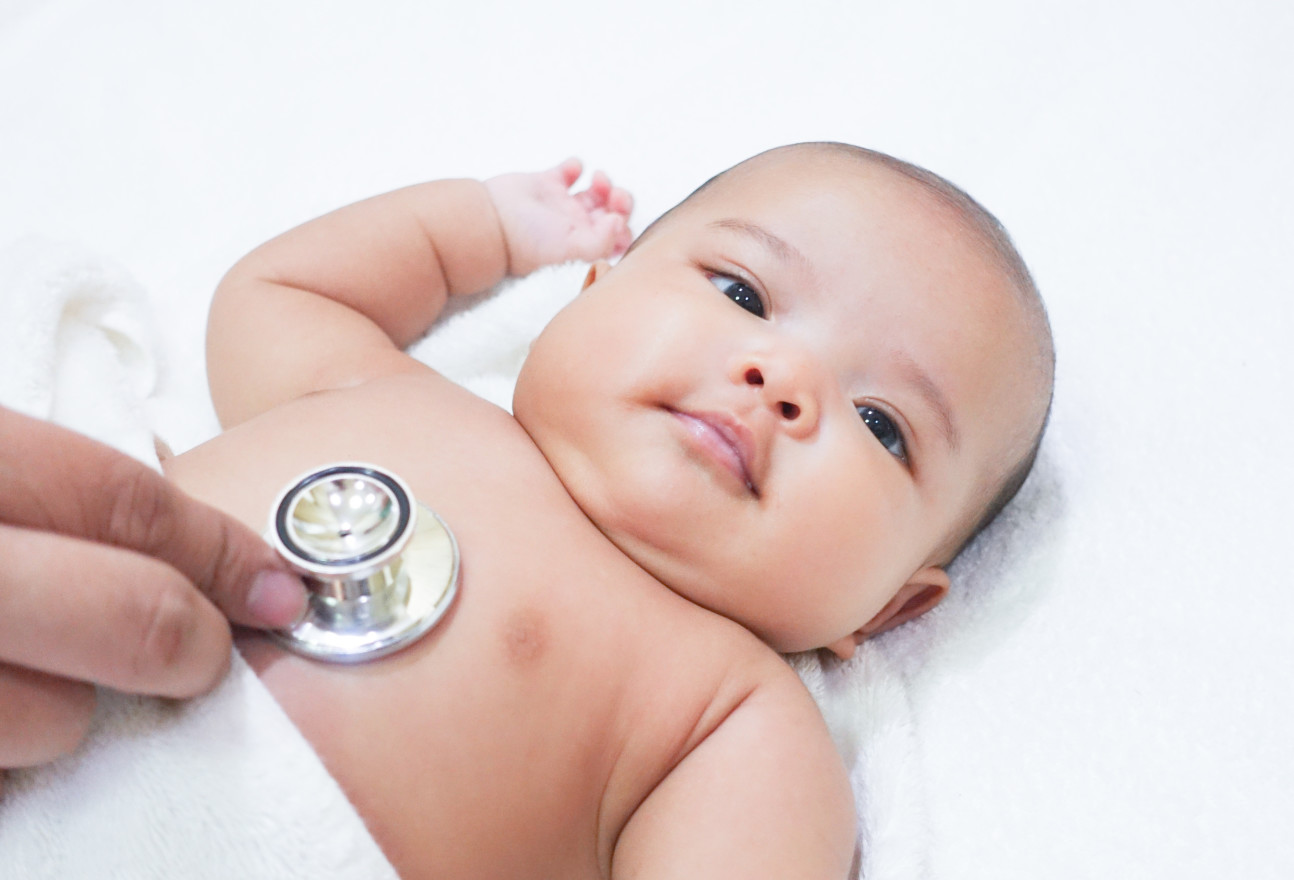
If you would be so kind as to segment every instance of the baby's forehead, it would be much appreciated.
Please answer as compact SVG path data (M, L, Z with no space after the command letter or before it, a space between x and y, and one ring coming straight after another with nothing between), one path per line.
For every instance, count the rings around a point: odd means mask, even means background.
M772 203L773 213L819 208L831 200L859 207L859 213L841 212L832 215L835 222L855 222L858 236L881 237L890 233L889 245L915 263L960 256L964 270L979 269L981 282L1011 291L1013 304L1028 316L1029 334L1047 358L1052 358L1050 330L1042 300L1028 269L1003 225L988 210L953 183L923 168L883 154L846 144L798 144L758 154L715 178L690 198L714 211L739 210L774 192L784 198Z
M994 237L995 220L949 184L947 191L874 161L803 148L756 156L711 180L675 209L681 214L695 216L732 228L747 222L763 229L763 224L795 223L822 243L835 243L837 248L811 257L849 257L858 243L889 245L911 254L914 259L929 259L929 254L952 250L987 257L1002 269L1009 268L998 256L998 244ZM839 236L821 234L835 230Z
M700 201L716 196L740 197L765 192L772 186L783 192L797 191L801 197L811 198L825 190L843 197L853 197L865 204L875 201L925 212L932 217L959 224L967 234L992 240L985 242L994 247L1003 246L1013 249L997 219L966 192L946 179L921 167L885 154L846 145L826 143L793 145L761 153L714 177L687 199Z

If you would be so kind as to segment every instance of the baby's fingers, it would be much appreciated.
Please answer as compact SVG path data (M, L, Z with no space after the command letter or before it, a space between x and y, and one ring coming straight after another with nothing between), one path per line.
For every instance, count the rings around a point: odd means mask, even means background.
M42 764L73 751L84 738L89 728L95 705L95 694L93 686L48 675L24 668L0 664L0 754L0 768L17 768Z
M559 174L562 180L564 188L568 188L573 185L583 172L583 164L581 160L575 157L570 157L563 162L556 166L554 170Z
M632 239L627 220L623 215L603 212L593 217L588 226L572 234L572 244L577 258L590 261L620 254L626 250Z
M613 187L608 194L607 203L607 209L614 213L622 215L627 218L631 215L634 202L632 195L626 190L620 187Z
M613 185L605 172L597 171L593 175L588 189L575 195L576 199L585 210L592 214L600 211L604 211L627 218L631 214L633 206L633 197L627 190Z
M612 186L608 177L603 171L595 171L586 190L575 194L575 199L585 210L590 212L606 207Z

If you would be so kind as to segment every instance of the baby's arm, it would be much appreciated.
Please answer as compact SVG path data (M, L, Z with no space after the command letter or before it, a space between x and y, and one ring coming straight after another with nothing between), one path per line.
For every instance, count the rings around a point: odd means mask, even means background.
M426 369L401 351L429 329L449 296L481 292L509 275L521 276L543 265L574 259L592 260L622 252L630 240L627 221L632 199L599 172L586 192L568 192L582 168L574 158L544 173L503 175L487 181L449 180L420 184L350 205L296 228L259 247L233 267L217 288L208 324L207 367L213 400L222 424L229 427L281 403L320 390L351 386L382 376Z
M788 701L759 691L740 704L706 739L688 753L633 814L616 843L612 864L612 880L648 880L679 877L812 878L843 880L849 874L854 849L855 815L846 772L807 693L783 694L798 711L787 712Z

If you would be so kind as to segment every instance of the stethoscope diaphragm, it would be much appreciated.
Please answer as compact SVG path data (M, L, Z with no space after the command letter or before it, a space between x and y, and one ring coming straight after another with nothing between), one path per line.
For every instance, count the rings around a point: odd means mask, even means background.
M309 472L287 485L272 507L269 540L292 569L303 577L311 593L306 614L291 628L274 633L280 642L295 652L320 660L351 663L389 655L423 636L443 615L456 596L459 573L459 550L452 532L434 511L416 502L408 486L392 472L367 463L338 463Z

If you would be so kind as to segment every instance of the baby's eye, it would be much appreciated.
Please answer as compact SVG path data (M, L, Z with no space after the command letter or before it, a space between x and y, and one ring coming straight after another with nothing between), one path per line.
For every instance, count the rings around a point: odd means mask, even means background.
M715 274L709 276L712 283L725 295L740 307L760 318L765 317L765 310L763 302L755 289L741 280L728 276Z
M906 446L901 433L890 418L882 411L866 404L855 407L858 413L866 425L885 449L903 462L907 462L907 455Z

